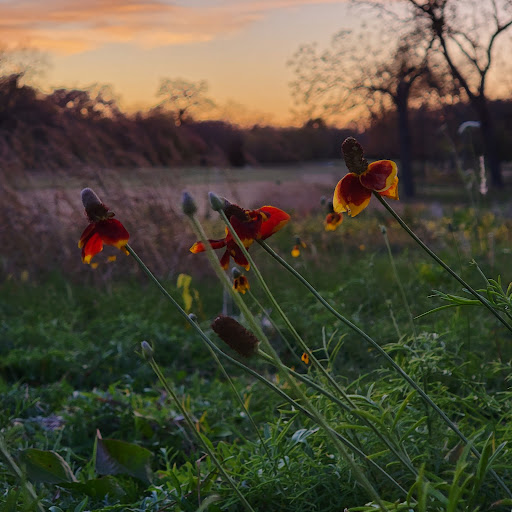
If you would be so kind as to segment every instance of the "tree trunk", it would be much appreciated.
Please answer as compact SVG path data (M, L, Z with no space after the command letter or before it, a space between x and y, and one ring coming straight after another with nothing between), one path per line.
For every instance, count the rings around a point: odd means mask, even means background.
M397 93L394 99L397 109L398 115L399 129L400 163L399 176L402 184L405 198L411 198L415 196L415 187L412 169L411 151L412 141L410 130L409 122L408 101L410 88L410 84L406 83L400 83L397 89Z
M480 120L482 137L484 148L484 154L487 168L489 169L491 181L491 185L495 188L501 188L504 184L501 169L501 165L495 133L495 125L489 110L489 106L485 97L480 96L475 102L475 106Z

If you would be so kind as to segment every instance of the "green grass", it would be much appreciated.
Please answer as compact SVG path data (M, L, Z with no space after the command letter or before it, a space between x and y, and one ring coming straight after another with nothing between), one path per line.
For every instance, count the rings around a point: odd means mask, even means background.
M72 282L54 272L35 282L7 281L0 285L0 423L6 448L24 471L23 450L34 448L58 452L84 488L34 481L35 491L45 507L66 510L161 510L196 511L206 498L212 501L207 510L240 511L240 503L201 448L140 353L140 341L147 340L155 348L155 357L202 434L207 438L254 510L312 511L362 510L370 499L321 428L263 385L230 363L225 365L259 430L263 444L201 340L154 287L143 281L104 278L88 285ZM511 480L512 455L497 448L512 439L510 375L511 346L509 333L481 308L456 308L426 316L415 322L416 337L412 336L409 319L393 275L378 225L387 220L379 213L348 220L332 235L321 231L319 217L308 217L292 228L308 245L299 259L290 258L290 233L269 240L338 310L372 336L410 374L483 453L496 454L492 467L506 482ZM425 510L450 510L438 497L442 494L465 510L485 510L506 496L471 454L463 453L457 437L360 338L337 321L285 271L277 267L258 246L250 249L281 305L296 328L369 421L406 452L421 476L415 477L389 452L373 430L310 387L303 389L334 428L364 450L420 503L403 507L422 511L420 488L436 489L439 494L428 494ZM509 228L500 218L478 220L486 235L476 238L471 211L458 210L448 219L423 219L412 209L404 214L450 264L478 289L484 283L468 259L474 255L490 278L500 274L508 284ZM443 304L429 296L434 289L462 295L461 287L404 238L393 223L387 227L401 281L414 316ZM108 481L110 492L93 495L91 482L102 475L94 459L97 430L103 438L130 442L151 451L152 482L117 472ZM222 309L222 289L212 276L190 272L202 303L192 306L205 332ZM0 462L0 510L35 510L23 482L15 477L7 461ZM293 354L271 325L266 326L269 338L285 362L327 388L325 378L299 361L301 351L293 345ZM385 502L404 503L406 498L366 462L360 466ZM289 387L261 360L250 361L250 366L291 394ZM324 352L324 339L340 345L335 359ZM181 302L181 295L174 280L164 285ZM265 297L253 280L251 290L266 307ZM285 330L280 318L272 315L279 328ZM486 234L494 233L493 247Z

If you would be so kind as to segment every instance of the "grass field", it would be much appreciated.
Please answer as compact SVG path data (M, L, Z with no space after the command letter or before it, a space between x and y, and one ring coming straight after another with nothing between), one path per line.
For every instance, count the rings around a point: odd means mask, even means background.
M460 185L445 184L447 192L428 197L424 188L417 203L398 203L398 211L420 237L475 289L487 289L486 277L501 280L504 290L502 303L494 290L484 292L504 322L480 305L412 240L379 205L343 222L336 232L324 232L320 196L329 194L342 173L330 167L303 170L300 180L290 169L259 173L257 179L218 170L207 178L198 169L165 179L164 169L155 175L121 176L118 172L77 176L60 188L57 178L33 175L9 182L9 200L2 207L12 220L3 247L0 292L0 462L0 510L244 511L243 497L254 511L433 510L510 510L512 497L506 489L512 479L510 360L510 260L512 232L507 203L491 195L471 209ZM322 367L301 360L304 351L250 270L251 291L242 297L285 366L295 368L291 378L261 355L245 361L219 340L209 325L226 308L252 332L255 326L247 315L241 316L208 266L206 255L187 253L196 238L179 208L182 188L202 195L211 188L251 208L268 203L291 211L292 221L267 242L319 292L332 307L377 342L377 348L329 312L304 286L255 243L250 251L283 312ZM130 231L130 243L181 306L194 313L202 330L225 352L250 367L259 378L224 358L220 368L196 330L142 273L132 257L118 256L117 261L94 269L81 263L76 242L85 225L78 189L88 185L96 189ZM386 352L470 441L467 446L453 430L387 362L379 350ZM222 236L223 222L201 202L201 219L210 237ZM140 349L146 339L168 383L160 382ZM178 273L190 274L192 304L178 281ZM465 298L466 305L421 314L463 300L435 294L435 290ZM306 245L297 259L290 254L297 235Z

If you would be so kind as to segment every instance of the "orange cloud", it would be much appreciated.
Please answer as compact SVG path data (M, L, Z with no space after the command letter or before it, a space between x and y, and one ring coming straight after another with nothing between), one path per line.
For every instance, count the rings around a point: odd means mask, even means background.
M10 0L2 5L2 17L0 21L0 32L3 43L15 45L21 43L29 44L43 50L66 54L78 53L97 48L110 43L132 43L144 47L151 47L209 41L216 38L234 34L255 21L263 18L268 11L317 4L337 3L338 0L233 0L218 2L208 0L203 7L191 7L185 4L169 3L163 0L44 0Z

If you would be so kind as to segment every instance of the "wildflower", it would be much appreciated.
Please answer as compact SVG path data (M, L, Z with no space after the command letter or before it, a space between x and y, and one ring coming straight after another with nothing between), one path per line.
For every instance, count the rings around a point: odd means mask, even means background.
M93 257L103 250L103 244L111 245L128 253L125 248L129 239L129 234L122 224L117 220L112 218L116 215L103 204L91 188L86 188L81 191L81 196L89 224L83 232L77 246L82 249L81 255L84 263L90 264Z
M240 293L245 294L250 288L249 282L246 276L243 275L236 267L232 269L233 281L233 289Z
M301 237L296 237L295 242L295 244L291 252L292 257L296 258L300 256L300 250L301 248L305 248L308 246L299 238Z
M309 355L305 352L304 352L301 357L301 359L307 366L309 363Z
M342 143L342 150L346 164L350 172L339 181L334 191L333 208L336 213L348 212L350 216L354 217L367 207L373 192L397 200L398 196L398 188L397 165L391 160L380 160L369 164L363 156L363 148L354 138L350 137Z
M214 321L211 326L215 333L231 348L244 357L250 357L256 354L258 350L259 341L254 334L249 331L233 318L223 315L219 315Z
M239 237L246 249L250 247L255 240L264 240L282 228L289 220L289 215L278 208L271 206L263 206L255 210L245 210L237 205L225 202L223 210L230 222L232 227ZM237 264L249 270L250 266L242 251L226 227L226 234L225 238L218 240L207 240L213 249L226 248L224 253L220 260L221 266L226 270L229 266L229 261L231 256ZM197 242L189 249L193 254L206 251L205 245L201 242Z
M338 226L342 223L343 219L342 214L335 212L333 206L333 202L329 200L328 205L328 210L329 212L326 217L324 222L325 230L328 231L332 231L336 230Z

